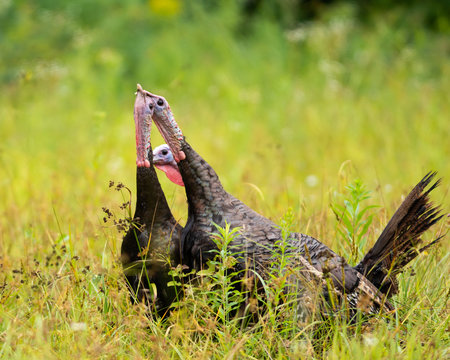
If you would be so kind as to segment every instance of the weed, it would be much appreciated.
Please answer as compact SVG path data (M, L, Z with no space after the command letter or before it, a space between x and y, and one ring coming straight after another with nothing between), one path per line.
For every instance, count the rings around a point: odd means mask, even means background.
M380 206L374 205L367 205L365 202L371 198L371 191L368 191L360 179L356 179L345 187L346 191L344 194L335 193L332 202L330 206L337 219L337 232L343 241L340 243L348 245L346 247L342 247L343 253L349 264L354 265L361 259L365 251L368 238L368 231L375 214L371 211Z

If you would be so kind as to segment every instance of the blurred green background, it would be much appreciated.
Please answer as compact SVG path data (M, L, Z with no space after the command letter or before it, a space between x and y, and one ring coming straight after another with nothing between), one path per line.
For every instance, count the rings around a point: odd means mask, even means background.
M373 202L388 208L373 225L377 233L407 191L429 170L438 170L445 182L433 197L448 209L450 112L449 9L445 2L406 2L382 1L370 6L346 1L137 1L86 1L1 1L0 6L0 256L12 262L51 244L62 234L68 234L78 252L96 257L103 253L103 266L117 259L121 236L102 222L102 205L117 211L123 198L108 188L108 180L121 181L135 191L135 149L133 113L134 92L138 81L147 90L166 96L188 141L216 169L227 190L276 222L290 207L294 209L298 229L333 244L335 220L329 207L333 192L358 177L373 191ZM186 214L184 191L160 177L176 217L184 221ZM152 146L162 143L155 127Z

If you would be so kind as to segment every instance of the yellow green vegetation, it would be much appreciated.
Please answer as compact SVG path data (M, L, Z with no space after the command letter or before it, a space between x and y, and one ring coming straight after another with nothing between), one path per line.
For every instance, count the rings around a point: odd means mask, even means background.
M448 239L413 262L411 269L400 277L400 292L393 301L399 310L392 320L374 319L369 326L355 328L342 324L292 324L292 319L272 313L248 329L229 317L220 318L219 311L226 311L214 302L222 293L214 287L192 288L167 320L149 318L142 307L131 305L118 262L122 233L103 219L102 206L112 210L119 218L125 215L120 206L128 197L107 187L110 180L126 184L135 196L135 145L133 111L135 84L166 97L187 140L214 167L228 191L259 212L280 223L288 218L291 229L315 236L336 251L350 257L372 245L405 194L430 170L437 170L444 182L431 196L448 212L450 181L450 69L448 36L423 27L422 17L397 9L361 21L351 5L332 8L313 21L287 29L265 17L245 19L236 6L200 6L173 1L166 8L153 1L4 2L0 4L0 265L0 358L175 358L217 359L308 358L403 359L446 358L449 349L448 326L449 251ZM366 221L372 221L362 234L355 230L356 252L330 206L351 198L356 185L361 192L371 191L360 207L379 206L368 209ZM184 191L159 176L175 217L184 223L187 211ZM428 241L448 231L447 217L424 235ZM154 127L153 146L162 142Z

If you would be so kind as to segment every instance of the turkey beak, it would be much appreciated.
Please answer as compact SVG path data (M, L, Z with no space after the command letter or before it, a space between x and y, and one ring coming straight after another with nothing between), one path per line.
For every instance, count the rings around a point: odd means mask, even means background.
M150 167L149 154L148 154L150 147L151 119L155 108L153 100L149 93L142 89L141 85L137 83L137 89L134 107L134 114L136 137L136 146L137 158L136 163L138 167Z

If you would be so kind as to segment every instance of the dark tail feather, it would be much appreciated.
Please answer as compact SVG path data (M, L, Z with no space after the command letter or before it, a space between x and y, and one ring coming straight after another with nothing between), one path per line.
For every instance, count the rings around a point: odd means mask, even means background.
M424 191L436 175L436 172L430 172L414 187L392 217L376 242L363 259L355 268L357 270L364 275L382 292L390 296L396 293L398 289L397 284L396 275L401 272L403 267L416 257L422 252L438 242L442 236L425 246L419 249L416 248L422 243L420 235L442 218L438 207L434 207L429 198L429 193L439 185L440 179L435 182L427 191Z

